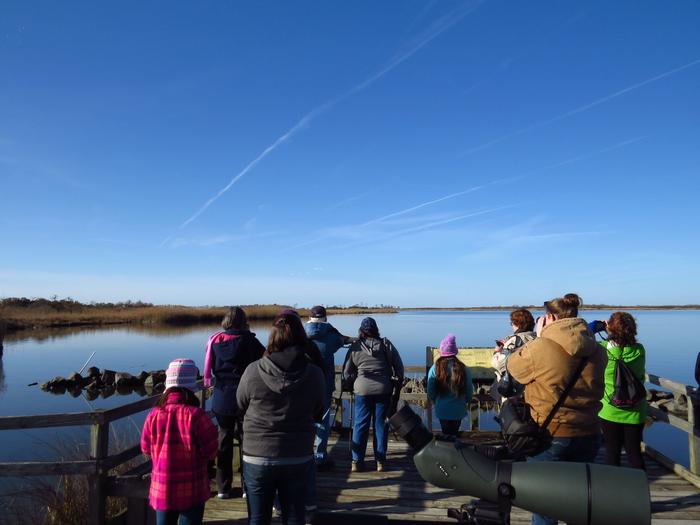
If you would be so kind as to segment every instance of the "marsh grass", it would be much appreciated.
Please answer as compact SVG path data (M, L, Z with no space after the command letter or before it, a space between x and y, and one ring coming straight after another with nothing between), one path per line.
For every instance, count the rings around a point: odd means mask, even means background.
M30 328L81 326L104 326L120 324L132 324L174 326L185 326L220 323L228 307L205 306L201 307L192 307L172 305L156 305L140 302L110 303L97 303L85 304L69 299L42 299L8 298L0 301L0 317L7 325L7 331L13 331ZM250 321L273 319L284 308L290 307L276 304L266 305L243 305ZM385 312L389 313L398 311L393 307L369 307L361 306L339 307L328 307L328 314L364 314ZM303 316L309 315L308 309L298 307L297 311Z
M9 523L21 525L88 525L88 513L89 493L87 476L69 475L56 476L21 478L0 496L0 508L3 508L4 516L0 516L0 523ZM55 461L89 460L88 446L75 436L70 438L61 438L55 443L40 441L50 452ZM123 450L138 441L138 433L136 429L121 428L111 433L110 446L111 454ZM108 521L126 510L126 500L122 498L110 498L106 499L106 517ZM110 473L114 475L126 472L140 463L143 456L139 456L113 469Z

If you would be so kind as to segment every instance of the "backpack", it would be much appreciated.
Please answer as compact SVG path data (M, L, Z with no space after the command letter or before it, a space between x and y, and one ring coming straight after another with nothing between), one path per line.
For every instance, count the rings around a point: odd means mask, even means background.
M495 384L495 392L491 395L497 399L495 393L504 398L508 398L523 394L524 386L514 380L510 374L506 371L502 376ZM523 334L515 334L510 338L514 338L514 343L507 348L508 355L513 353L527 343L534 339L530 331Z
M631 409L638 403L646 397L646 390L644 385L625 362L621 357L616 359L608 354L609 358L614 359L615 363L613 389L612 395L610 396L609 401L612 406L622 409Z
M385 359L391 373L390 382L391 380L393 386L392 403L393 405L393 397L395 397L398 384L398 392L400 393L402 378L396 376L393 361L393 353L390 344L386 338L381 338L381 344ZM354 388L354 383L357 378L357 373L347 376L344 373L341 377L341 390L349 392L353 392ZM350 357L351 353L347 352L343 368L343 372L345 368L345 364Z

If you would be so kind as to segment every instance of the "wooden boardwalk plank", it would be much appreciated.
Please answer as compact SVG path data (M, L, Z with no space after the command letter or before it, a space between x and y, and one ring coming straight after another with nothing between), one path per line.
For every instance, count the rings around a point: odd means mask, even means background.
M373 470L351 474L347 438L333 435L329 445L331 455L335 462L335 469L317 472L318 509L328 512L377 514L396 520L456 523L446 515L447 508L456 508L474 498L428 484L417 473L408 447L404 442L390 441L387 464L388 470L380 473ZM647 474L649 478L653 518L652 525L676 525L700 522L700 490L651 459L647 457ZM207 503L205 514L205 523L224 524L246 523L247 513L245 500L241 498L222 500L214 498ZM531 512L513 507L510 521L514 525L530 524ZM365 462L369 470L375 466L370 444ZM602 453L597 460L602 463Z

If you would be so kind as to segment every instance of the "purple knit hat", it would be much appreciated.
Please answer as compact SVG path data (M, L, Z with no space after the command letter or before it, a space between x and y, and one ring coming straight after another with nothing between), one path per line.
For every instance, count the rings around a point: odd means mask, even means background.
M449 334L440 342L440 357L449 357L457 355L457 349L455 337L453 334Z
M179 358L172 361L166 371L166 378L165 385L166 389L177 387L187 388L193 391L196 389L196 385L198 373L198 369L194 362L190 359Z

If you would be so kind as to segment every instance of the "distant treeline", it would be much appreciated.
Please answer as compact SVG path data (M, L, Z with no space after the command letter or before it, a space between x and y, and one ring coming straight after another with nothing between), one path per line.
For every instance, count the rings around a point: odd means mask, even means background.
M157 305L140 301L131 301L112 303L82 303L71 298L13 298L0 299L0 331L4 322L7 332L30 328L78 326L92 326L122 324L156 324L172 326L185 326L198 324L220 323L228 307L218 306L193 307L177 305ZM250 320L264 320L274 318L281 309L291 307L287 305L257 305L242 305ZM389 313L396 312L397 308L390 306L369 307L364 305L354 305L349 307L335 306L327 307L328 314L357 314L385 312ZM309 311L305 308L296 308L301 315L308 315Z
M595 304L586 304L580 307L581 310L700 310L700 304L674 305L617 305ZM516 309L523 308L530 310L542 310L544 305L511 305L509 306L484 306L462 307L421 307L399 308L403 311L414 311L425 310L430 311L441 310L464 311L511 311Z

